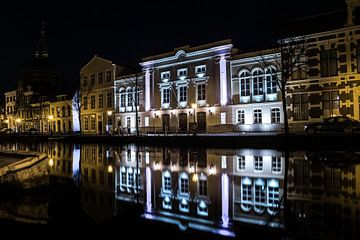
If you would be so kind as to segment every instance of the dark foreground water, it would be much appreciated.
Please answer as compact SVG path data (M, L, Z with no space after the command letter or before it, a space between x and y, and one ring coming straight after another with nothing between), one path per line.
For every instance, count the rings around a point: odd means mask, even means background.
M49 185L34 192L21 193L15 190L0 188L0 223L73 224L86 223L111 224L129 230L135 228L143 230L131 232L135 236L141 236L145 230L148 237L161 233L172 238L201 239L234 238L245 239L254 238L277 239L360 239L360 151L328 151L310 152L306 151L284 152L271 149L223 149L120 145L85 144L81 145L53 143L13 144L0 144L0 149L33 150L48 153Z

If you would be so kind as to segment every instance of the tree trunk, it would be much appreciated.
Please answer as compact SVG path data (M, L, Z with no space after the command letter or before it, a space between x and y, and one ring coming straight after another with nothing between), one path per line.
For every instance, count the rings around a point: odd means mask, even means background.
M286 92L286 86L282 86L282 92L281 90L282 98L282 103L284 118L284 132L285 136L288 136L289 134L289 129L288 118L287 109Z
M80 132L81 135L82 131L82 126L80 125L82 125L80 117L81 116L81 112L79 110L78 115L79 124Z

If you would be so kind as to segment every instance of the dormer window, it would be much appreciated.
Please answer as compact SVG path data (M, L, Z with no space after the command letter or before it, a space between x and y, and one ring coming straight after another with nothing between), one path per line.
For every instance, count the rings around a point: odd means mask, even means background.
M165 82L167 82L169 80L170 76L170 71L165 71L167 72L161 72L161 80Z
M177 70L177 74L180 79L185 79L187 75L187 68L182 68L184 69L179 69Z
M195 68L195 72L198 77L203 77L205 75L206 71L206 65L199 65L201 66L196 66Z

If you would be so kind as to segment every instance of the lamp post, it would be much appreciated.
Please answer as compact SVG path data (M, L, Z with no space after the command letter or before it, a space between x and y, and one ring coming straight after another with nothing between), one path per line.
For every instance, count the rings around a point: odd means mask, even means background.
M21 119L19 118L17 118L16 121L16 131L18 134L19 130L19 124L21 123Z
M49 129L52 136L52 121L54 117L52 116L54 115L50 115L48 116L49 122Z
M113 112L111 111L107 111L107 117L108 115L107 124L107 128L109 134L110 132L110 127L111 119Z

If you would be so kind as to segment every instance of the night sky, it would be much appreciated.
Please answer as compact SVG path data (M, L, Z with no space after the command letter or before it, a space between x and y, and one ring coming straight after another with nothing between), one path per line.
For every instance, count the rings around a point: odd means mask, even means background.
M13 88L16 83L17 72L30 61L35 51L40 34L41 22L45 20L48 39L48 47L50 59L64 75L67 84L73 88L78 86L80 69L96 54L119 64L136 67L143 57L164 53L170 51L179 46L188 45L194 46L224 39L232 38L235 47L245 51L266 46L282 32L282 26L296 26L289 32L306 31L317 25L321 27L328 27L330 23L317 20L321 16L329 16L332 21L343 22L338 15L339 11L345 7L345 0L284 0L272 1L268 0L236 1L228 1L222 0L216 5L204 0L183 1L179 3L146 1L145 4L134 0L131 5L120 0L111 2L101 1L94 3L89 1L80 3L74 0L74 3L63 1L57 3L53 1L24 3L16 2L8 3L0 8L1 44L1 59L0 92ZM305 18L314 14L315 18Z

